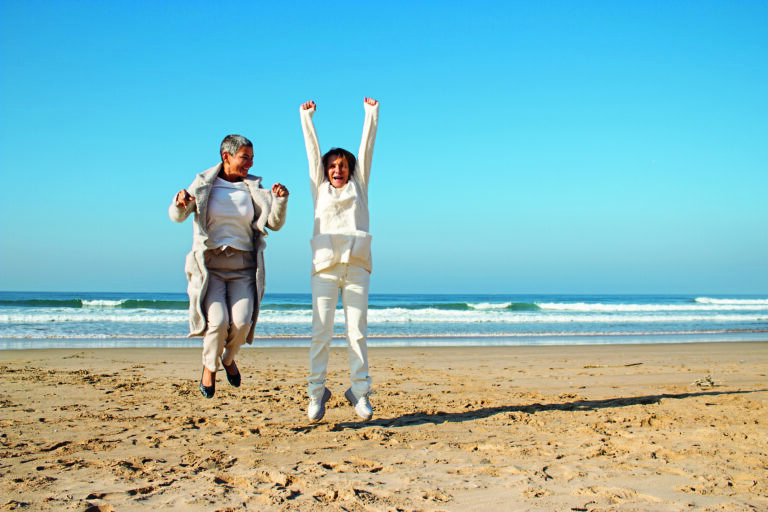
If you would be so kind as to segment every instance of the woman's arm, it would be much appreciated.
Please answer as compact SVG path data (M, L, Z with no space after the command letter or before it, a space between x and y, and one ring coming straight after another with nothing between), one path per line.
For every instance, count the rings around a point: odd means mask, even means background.
M186 189L183 189L178 192L169 208L169 216L172 221L177 222L182 222L195 210L196 204L196 198L189 193Z
M378 122L378 118L379 102L372 98L364 98L365 117L362 138L358 154L358 164L359 174L358 178L363 185L367 188L370 175L371 166Z
M288 189L283 185L279 183L275 183L271 190L272 198L270 210L267 221L267 227L272 230L276 231L280 229L284 224L286 216L286 210L289 193Z
M308 161L310 178L315 188L324 181L324 171L322 163L322 157L319 146L319 143L312 117L316 110L316 105L313 101L309 101L301 105L300 110L301 121Z

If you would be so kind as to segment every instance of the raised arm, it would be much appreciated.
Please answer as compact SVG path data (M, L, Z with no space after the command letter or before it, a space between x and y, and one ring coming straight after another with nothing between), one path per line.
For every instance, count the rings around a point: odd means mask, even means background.
M362 138L358 154L358 167L359 173L358 178L367 189L369 180L373 153L377 129L378 121L379 102L372 98L364 98L364 103L365 117Z
M312 117L316 110L316 105L313 101L309 101L301 105L300 110L301 123L304 137L309 167L309 173L313 186L313 191L324 179L324 172L322 162L322 156L320 150L319 143Z

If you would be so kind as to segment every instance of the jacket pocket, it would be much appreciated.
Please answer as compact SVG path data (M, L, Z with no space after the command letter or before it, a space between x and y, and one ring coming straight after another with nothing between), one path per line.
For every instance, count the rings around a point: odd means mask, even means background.
M372 235L365 232L357 232L355 236L350 256L350 259L360 261L366 262L370 259L371 249Z
M326 263L332 261L334 257L334 246L332 236L328 234L321 234L313 237L310 242L313 254L312 259L313 265L317 265L322 263Z
M199 290L202 286L203 275L196 258L194 251L192 251L187 254L185 262L185 271L189 287Z

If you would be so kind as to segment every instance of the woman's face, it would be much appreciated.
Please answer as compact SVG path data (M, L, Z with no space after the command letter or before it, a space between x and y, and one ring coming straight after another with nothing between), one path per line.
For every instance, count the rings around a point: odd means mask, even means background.
M228 181L242 181L245 177L253 164L254 153L252 147L242 146L235 155L231 155L225 152L223 154L223 174L222 178Z
M342 156L334 156L329 158L326 171L329 181L334 188L341 188L345 186L349 179L349 169L347 160Z

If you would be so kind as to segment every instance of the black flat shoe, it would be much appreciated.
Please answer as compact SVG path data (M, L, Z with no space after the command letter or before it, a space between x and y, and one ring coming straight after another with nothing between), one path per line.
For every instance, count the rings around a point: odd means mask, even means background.
M222 363L223 367L224 366L227 379L230 385L234 387L239 387L241 384L241 375L238 368L237 374L231 375L227 370L227 366ZM235 364L233 360L233 365Z
M215 393L215 379L211 386L203 386L202 376L201 374L200 389L201 393L204 397L209 399L213 397ZM203 368L203 376L205 370Z

